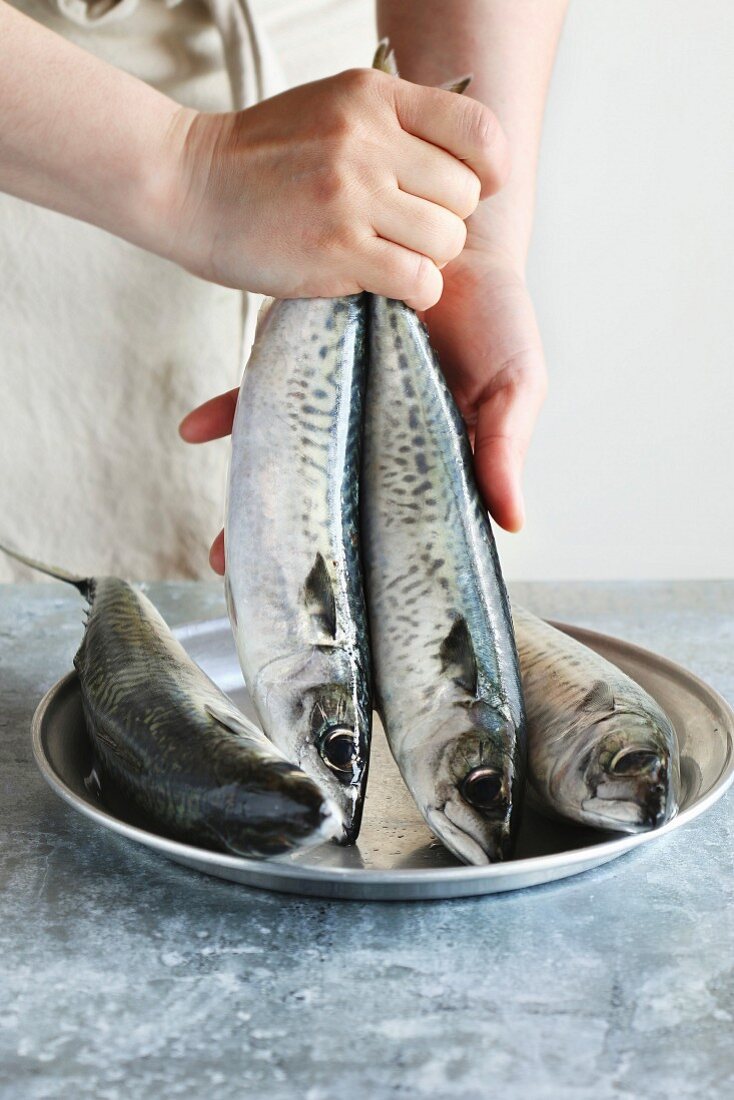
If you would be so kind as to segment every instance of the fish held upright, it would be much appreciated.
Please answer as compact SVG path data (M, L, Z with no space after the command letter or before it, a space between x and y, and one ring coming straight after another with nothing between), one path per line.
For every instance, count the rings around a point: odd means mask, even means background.
M424 326L404 303L372 296L370 307L370 358L366 404L363 504L363 544L377 704L393 754L407 786L430 827L447 847L464 862L479 864L503 859L509 855L519 816L525 761L525 718L509 607L489 521L473 479L471 451L463 423L445 383Z
M359 832L368 767L371 727L370 663L358 532L359 480L365 359L365 297L358 295L343 298L275 301L261 319L256 341L242 381L233 428L225 537L227 599L241 667L263 727L276 746L318 782L339 809L343 820L342 842L354 842Z

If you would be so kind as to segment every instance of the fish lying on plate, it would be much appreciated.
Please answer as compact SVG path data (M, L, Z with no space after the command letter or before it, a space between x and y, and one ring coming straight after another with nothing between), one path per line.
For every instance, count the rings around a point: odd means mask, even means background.
M473 480L471 452L464 425L445 384L423 324L404 303L371 296L369 366L366 405L363 504L363 546L376 696L389 744L407 786L431 829L456 856L470 864L493 862L508 856L517 822L523 779L525 748L525 718L509 608L489 521Z
M610 830L637 832L654 828L670 820L677 812L680 795L680 768L677 738L672 724L655 700L629 677L597 653L513 603L512 611L521 671L528 726L528 780L543 808L570 820Z
M18 561L74 585L89 603L85 634L74 660L80 684L85 719L103 787L108 778L153 825L182 841L246 857L268 857L327 841L340 827L339 814L312 780L290 763L209 679L191 659L147 597L125 581L114 577L80 578L42 564L1 546Z
M358 537L359 481L365 360L365 300L363 294L343 298L275 301L262 318L241 386L233 428L225 535L227 600L241 667L264 730L285 755L314 778L338 807L343 820L342 841L354 842L359 831L368 766L371 726L370 664Z

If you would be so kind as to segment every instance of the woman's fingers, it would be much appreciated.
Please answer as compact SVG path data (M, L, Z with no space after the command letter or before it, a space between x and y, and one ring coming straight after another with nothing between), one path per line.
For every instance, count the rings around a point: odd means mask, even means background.
M474 434L474 465L478 486L489 511L499 525L509 531L518 531L524 523L524 507L521 483L525 457L546 392L545 368L541 356L532 355L507 365L495 378L478 405Z
M480 200L481 185L478 176L466 165L445 151L418 138L405 134L397 155L396 178L401 191L439 205L462 219L468 218L475 210Z
M443 287L443 279L434 261L425 256L379 236L374 236L364 242L361 252L358 279L360 287L364 290L404 301L415 310L427 310L440 299Z
M480 180L482 198L495 193L504 183L509 172L509 150L508 143L497 118L490 109L476 100L439 89L422 87L403 80L393 80L392 84L396 113L401 126L407 132L445 150L471 168Z
M443 207L410 194L399 191L385 200L375 217L374 228L381 238L428 257L440 268L460 254L466 240L466 225L462 219Z
M188 443L202 443L225 437L231 433L239 389L234 389L225 393L218 395L199 406L186 415L179 425L179 434Z
M224 533L224 531L220 531L213 543L210 549L209 558L210 565L214 572L222 576L225 571Z

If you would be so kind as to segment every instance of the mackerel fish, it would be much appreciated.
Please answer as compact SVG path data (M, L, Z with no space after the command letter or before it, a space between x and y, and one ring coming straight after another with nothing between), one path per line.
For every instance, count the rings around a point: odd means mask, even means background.
M423 324L403 302L370 297L370 358L366 403L363 508L363 548L377 704L392 752L407 786L430 828L458 858L476 865L508 856L517 823L523 780L525 749L525 718L509 607L489 520L473 479L471 450L461 418L447 388Z
M677 737L672 724L657 702L639 685L600 655L514 603L512 609L528 722L528 781L542 808L560 816L596 827L632 833L656 828L671 819L677 811L680 794L680 769Z
M89 603L84 638L73 661L79 677L84 715L102 791L109 780L153 825L178 840L244 857L268 857L324 842L339 828L339 815L314 782L285 759L195 664L147 597L124 580L114 577L82 578L42 564L1 546L16 560L75 586Z
M342 813L342 842L353 842L358 835L367 776L371 726L370 663L358 536L359 480L365 364L365 296L275 301L261 319L254 347L243 377L234 421L225 532L227 600L241 667L264 730L285 755L317 781Z

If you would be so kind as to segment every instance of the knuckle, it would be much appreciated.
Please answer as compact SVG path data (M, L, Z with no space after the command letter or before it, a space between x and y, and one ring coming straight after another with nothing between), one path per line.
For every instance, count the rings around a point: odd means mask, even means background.
M335 101L328 110L323 112L319 120L319 127L320 141L326 148L326 156L336 159L353 140L357 122L355 115L348 103Z
M366 93L372 93L379 85L384 75L375 70L367 68L355 68L344 71L334 79L349 93L353 95L362 95Z
M343 202L350 189L349 174L340 158L336 157L321 164L312 181L313 199L317 206L333 206Z
M469 131L476 145L486 153L496 145L501 135L501 128L496 115L487 107L477 101L466 101L472 104L467 120Z

